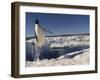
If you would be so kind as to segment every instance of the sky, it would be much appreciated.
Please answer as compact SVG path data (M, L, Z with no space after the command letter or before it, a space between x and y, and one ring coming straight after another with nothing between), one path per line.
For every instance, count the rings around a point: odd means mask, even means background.
M35 20L38 19L40 23L41 26L45 28L54 33L54 35L67 34L74 33L72 34L76 33L74 34L81 33L89 33L89 22L90 18L89 20L89 15L83 15L69 14L58 14L44 13L38 13L26 12L26 37L33 37L34 35ZM50 34L45 34L48 35Z

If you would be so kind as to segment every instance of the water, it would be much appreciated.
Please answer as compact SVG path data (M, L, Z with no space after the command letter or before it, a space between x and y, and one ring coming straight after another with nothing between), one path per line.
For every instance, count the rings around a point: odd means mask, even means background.
M90 47L85 45L77 46L72 47L72 46L61 48L57 49L59 48L52 49L51 50L49 46L51 45L47 44L45 45L41 48L40 55L40 59L50 59L57 58L61 56L72 52L81 50L89 48ZM32 44L28 43L26 43L26 60L29 61L34 61L35 59L35 48Z

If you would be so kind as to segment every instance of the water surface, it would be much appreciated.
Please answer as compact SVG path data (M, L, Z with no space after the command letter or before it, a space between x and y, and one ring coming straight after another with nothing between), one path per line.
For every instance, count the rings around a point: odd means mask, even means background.
M72 47L74 46L70 46L62 48L58 48L50 49L50 46L49 48L50 45L44 45L41 49L40 54L41 52L40 59L50 59L57 58L63 55L73 52L85 49L89 48L89 46L85 45L76 46ZM35 55L35 48L32 44L28 43L26 43L26 60L29 61L34 61Z

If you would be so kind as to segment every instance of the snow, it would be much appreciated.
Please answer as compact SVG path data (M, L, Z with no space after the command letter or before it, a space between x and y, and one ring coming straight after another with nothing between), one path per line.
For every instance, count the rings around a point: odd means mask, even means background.
M59 59L65 58L69 58L79 54L83 54L81 53L86 52L90 49L85 49L77 51L69 53L68 53L64 55L59 57Z
M87 49L83 49L78 51L76 51L59 56L61 57L50 59L46 59L35 61L26 61L26 67L31 67L38 66L36 67L41 66L61 66L76 65L80 65L89 64L89 47ZM90 35L76 35L74 36L61 36L57 37L59 36L55 37L46 37L48 43L49 41L50 45L50 49L53 50L55 48L61 48L66 47L66 48L68 47L73 48L79 46L77 47L84 46L89 46L89 41L90 41L89 36ZM26 41L26 42L30 43L34 43L36 42L35 39L31 39Z
M57 48L61 47L74 46L79 46L84 45L88 46L89 44L89 36L87 35L84 35L80 36L71 36L57 37L46 37L47 42L50 42L50 48L52 48L59 47ZM35 39L31 39L26 41L26 42L32 43L36 43L36 40Z
M41 60L34 62L36 61L30 62L32 61L27 61L26 63L26 67L31 67L38 66L36 67L43 66L62 66L75 65L80 65L89 64L89 48L88 50L79 55L74 56L76 57L70 58L61 58L60 60L60 58L48 60L48 59Z

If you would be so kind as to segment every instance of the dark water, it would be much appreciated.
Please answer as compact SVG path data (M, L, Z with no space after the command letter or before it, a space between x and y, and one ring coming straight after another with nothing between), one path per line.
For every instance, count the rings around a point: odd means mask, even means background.
M52 49L49 48L49 43L48 45L44 45L41 49L41 50L40 54L41 52L40 59L50 59L57 58L65 54L67 54L71 52L78 51L80 50L89 48L90 47L85 45L81 46L79 46L71 47L73 46L61 48L57 49L58 48ZM26 60L29 61L33 61L34 60L35 50L34 46L32 44L28 43L26 43Z

